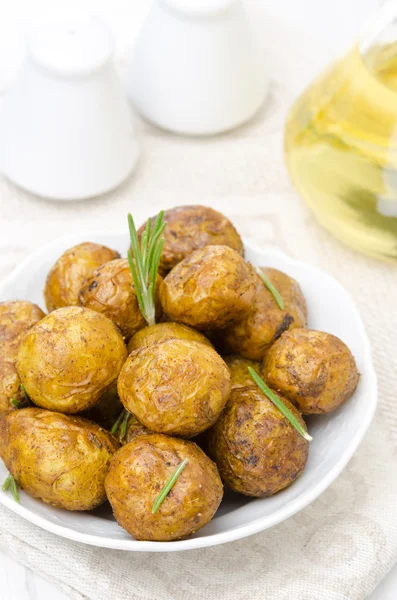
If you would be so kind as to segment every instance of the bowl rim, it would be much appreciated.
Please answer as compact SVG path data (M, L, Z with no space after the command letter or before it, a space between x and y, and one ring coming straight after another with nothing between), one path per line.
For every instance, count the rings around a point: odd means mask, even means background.
M28 521L47 531L70 540L94 546L119 550L143 552L173 552L214 546L244 538L276 525L300 511L316 499L331 485L346 466L359 446L372 420L376 409L378 392L377 377L373 364L370 343L360 314L352 296L335 278L322 269L300 260L291 257L277 249L269 247L261 247L243 238L244 246L252 252L278 258L291 266L296 265L304 268L327 279L349 297L354 315L356 331L360 334L366 368L366 376L370 399L362 416L360 426L354 431L347 446L334 466L315 484L285 506L268 515L256 519L244 525L237 526L227 531L206 536L167 542L151 541L140 541L133 539L106 538L101 536L77 531L50 521L18 503L8 494L0 493L0 503ZM127 237L125 230L116 229L114 230L90 230L61 236L40 247L28 255L0 284L0 297L5 289L12 284L27 267L44 253L64 242L80 243L83 238Z

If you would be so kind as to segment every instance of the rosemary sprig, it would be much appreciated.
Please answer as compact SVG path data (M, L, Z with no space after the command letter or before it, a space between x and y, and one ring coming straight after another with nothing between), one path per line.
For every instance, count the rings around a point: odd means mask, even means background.
M251 377L261 390L275 405L289 421L294 428L298 431L298 433L308 441L310 441L313 439L306 430L300 423L295 416L285 405L279 397L270 389L259 375L255 372L253 368L247 367Z
M15 480L13 476L9 473L3 484L2 489L5 492L7 492L11 486L11 491L15 501L19 503L20 503L20 499L17 485Z
M178 478L187 464L189 459L184 459L179 465L171 476L166 483L157 497L152 507L152 514L156 513L167 496L175 484Z
M10 399L10 403L14 408L19 409L28 407L30 404L30 399L23 385L24 384L20 384L20 390L23 396L23 399L19 401L18 399L12 398Z
M164 238L162 237L166 224L163 220L164 210L158 214L152 229L152 219L148 219L146 228L139 242L135 224L131 214L128 215L128 220L131 244L131 249L128 250L128 260L140 309L149 326L155 324L155 303L156 279L160 260L164 244Z
M277 305L280 309L280 310L284 310L284 302L282 297L278 291L275 287L265 275L259 267L255 267L255 269L257 273L267 288L271 293L272 294Z
M120 414L115 422L112 427L111 432L112 434L117 436L120 442L124 440L127 432L127 428L131 415L128 411L124 409Z
M10 400L10 404L15 408L17 409L21 408L20 402L14 398L11 398Z

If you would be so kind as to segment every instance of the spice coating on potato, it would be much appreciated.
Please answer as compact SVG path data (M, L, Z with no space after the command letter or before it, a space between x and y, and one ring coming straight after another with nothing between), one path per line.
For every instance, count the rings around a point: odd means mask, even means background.
M69 510L90 510L103 503L106 498L104 483L112 457L120 445L113 437L94 423L80 417L74 417L36 408L27 408L10 413L0 421L0 456L20 487L33 497L39 498L48 504Z
M248 368L249 367L253 368L259 376L261 373L261 365L259 362L247 359L237 355L222 356L229 369L231 376L231 386L232 390L236 388L250 386L254 383L252 378L249 373Z
M86 280L80 291L79 299L80 305L103 314L114 322L120 329L124 338L128 341L130 337L147 324L140 310L129 265L127 259L119 259L107 263L95 270ZM157 302L156 311L156 316L161 317L161 307Z
M175 266L195 250L211 245L224 245L232 248L241 255L245 254L241 238L231 222L225 216L209 207L194 205L192 206L180 206L164 212L164 219L167 224L164 233L164 246L159 267L159 273L164 276ZM146 227L146 222L138 229L138 236L142 235Z
M249 496L260 497L271 496L293 483L302 472L308 457L309 443L302 437L281 412L256 386L233 389L225 409L213 428L208 432L207 442L210 456L215 460L224 483L233 490ZM288 400L281 398L286 405L305 428L305 423L296 409Z
M44 312L34 303L23 301L0 302L0 417L15 409L9 402L13 399L17 402L24 401L24 396L21 390L21 381L16 369L16 361L19 347L24 336L31 327L45 316Z
M212 347L211 343L206 336L190 327L182 324L170 322L164 322L143 328L133 336L128 344L128 352L130 353L137 348L150 345L156 343L166 341L170 339L181 339L199 342Z
M47 277L44 293L46 305L49 312L62 307L77 305L79 304L79 292L85 279L94 269L107 262L119 257L119 253L104 246L89 242L84 242L67 250L56 262L50 271Z
M223 329L233 321L241 319L250 312L255 293L255 286L252 269L236 251L226 246L208 246L194 252L176 266L165 278L160 287L160 298L164 311L172 320L181 322L201 330Z
M270 349L265 357L263 365L263 373L268 385L288 398L304 414L318 414L331 412L351 397L358 383L359 376L354 358L347 346L338 338L330 334L319 331L300 329L295 329L284 333Z
M222 499L223 486L215 465L194 442L191 442L157 434L141 437L121 448L113 458L105 483L107 495L118 523L138 540L146 540L169 541L183 538L195 532L208 523L215 513ZM152 513L153 504L166 483L184 459L188 460L187 464L156 513Z
M230 373L222 358L210 347L198 342L174 339L137 349L131 353L121 371L118 381L118 390L120 398L125 408L136 416L143 425L155 432L186 437L192 437L211 426L215 422L226 403L230 392Z
M261 267L262 271L269 281L273 284L280 294L284 302L284 311L279 308L273 296L257 273L254 273L256 289L254 301L250 313L240 321L231 324L224 333L223 342L225 349L230 352L235 352L244 357L254 360L262 360L266 352L273 342L287 329L306 327L307 313L306 303L299 285L293 278L275 269Z
M127 355L127 350L120 332L110 320L100 314L85 308L77 307L66 307L52 312L29 330L18 349L17 370L26 391L34 403L41 407L65 413L77 413L92 407L116 380Z

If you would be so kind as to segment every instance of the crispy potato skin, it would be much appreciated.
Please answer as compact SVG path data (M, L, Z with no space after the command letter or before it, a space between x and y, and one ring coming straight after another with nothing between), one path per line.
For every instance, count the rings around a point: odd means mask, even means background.
M162 435L156 434L141 437L122 447L113 458L105 483L107 495L118 523L138 540L146 540L169 541L183 538L195 532L209 522L214 515L222 499L223 487L216 466L195 443ZM172 489L156 513L152 514L152 507L161 490L180 464L186 457L188 462Z
M117 382L114 382L104 393L93 407L87 410L82 412L79 416L90 420L109 430L111 429L123 409L123 406L118 396L117 389Z
M195 250L211 245L222 245L229 246L241 255L245 254L241 238L233 225L225 216L209 207L194 205L192 206L181 206L165 211L164 218L167 224L164 233L165 242L159 268L159 272L163 277L175 266ZM145 222L137 232L140 238L146 227Z
M170 339L183 339L189 341L196 341L212 347L211 343L206 336L190 327L182 324L170 322L164 322L143 328L133 336L128 344L128 352L130 353L136 349L156 343L166 341Z
M127 259L117 259L103 265L94 271L85 281L80 291L79 298L80 305L103 314L114 322L120 329L124 338L128 341L130 337L145 326L146 322L140 310L129 265ZM157 318L161 316L161 307L159 303L156 308Z
M261 376L261 363L241 357L237 355L222 356L229 369L231 376L231 386L232 390L241 387L252 386L254 383L248 371L248 367L252 368Z
M232 323L224 332L223 341L225 350L229 352L235 352L246 358L254 360L262 360L266 352L271 345L286 329L306 327L307 311L305 300L299 285L293 278L275 269L261 267L262 271L279 292L284 300L284 310L280 310L275 301L273 296L258 275L254 272L256 291L251 311L240 321Z
M11 399L21 402L24 398L20 386L20 379L15 366L19 347L24 336L31 327L45 316L44 312L35 304L24 301L0 302L0 417L15 409L10 403Z
M226 246L217 245L205 247L192 253L175 267L165 278L160 287L160 298L164 311L172 320L181 322L201 330L223 329L231 322L242 318L249 313L255 294L255 286L252 269L236 251Z
M302 473L308 457L309 443L295 429L271 401L255 386L233 389L225 409L213 428L207 432L207 440L209 455L215 460L224 483L233 490L248 496L261 497L270 496L287 487ZM282 399L304 427L304 422L299 413L286 399Z
M89 242L84 242L66 251L56 262L48 274L44 292L45 300L48 311L50 312L58 308L75 305L79 305L79 292L85 279L94 269L107 262L120 257L119 253L104 246Z
M77 413L92 407L116 380L127 355L127 350L119 330L110 320L100 314L85 308L77 307L68 307L54 311L30 329L20 345L17 362L17 369L22 382L32 401L40 407L65 413Z
M104 483L112 457L120 445L113 437L97 425L80 417L73 417L36 408L26 408L7 414L0 422L0 455L6 466L22 489L35 498L39 498L48 504L70 510L90 510L103 503L106 498Z
M295 329L284 333L270 349L266 355L263 364L263 374L269 386L278 391L290 400L304 414L318 414L331 412L351 397L358 383L359 376L354 358L347 346L338 338L330 334L319 331L300 329Z
M137 349L131 353L121 371L118 381L118 390L120 398L125 408L136 416L141 423L156 433L163 433L190 438L213 425L225 405L230 392L230 373L222 358L210 347L198 342L174 339Z

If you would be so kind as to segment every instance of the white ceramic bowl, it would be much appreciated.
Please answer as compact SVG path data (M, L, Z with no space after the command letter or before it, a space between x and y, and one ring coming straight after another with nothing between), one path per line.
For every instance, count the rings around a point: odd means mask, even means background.
M250 499L227 492L218 512L210 523L188 539L171 542L136 541L117 525L107 505L90 513L69 512L51 507L21 492L21 503L17 504L9 493L0 492L0 502L24 518L49 531L73 540L97 546L134 551L174 551L211 546L242 538L272 526L291 516L316 499L339 475L357 448L372 419L377 401L377 384L368 340L361 318L349 293L334 279L322 271L272 250L263 250L246 243L246 257L255 264L275 267L293 276L299 281L308 303L309 326L335 334L349 346L355 356L361 376L358 387L353 397L337 411L327 416L313 417L308 421L310 432L313 436L307 466L302 476L289 488L268 499ZM68 236L53 242L28 257L0 286L0 300L27 299L43 306L43 289L47 272L55 261L64 250L82 241L88 240L101 243L125 253L128 246L128 237L125 231L120 233L96 232ZM0 482L5 478L7 470L0 460Z

